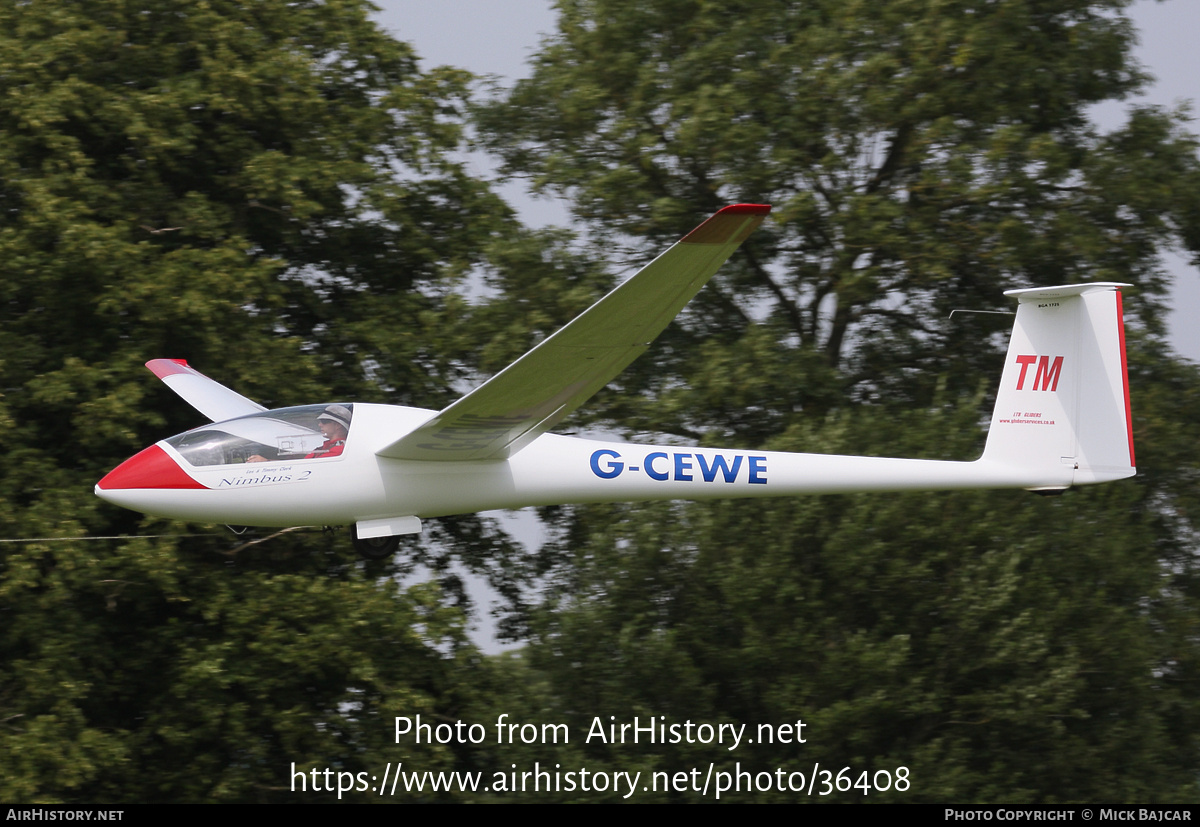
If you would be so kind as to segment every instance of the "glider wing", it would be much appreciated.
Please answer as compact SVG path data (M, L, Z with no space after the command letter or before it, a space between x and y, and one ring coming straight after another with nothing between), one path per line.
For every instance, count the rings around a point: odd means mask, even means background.
M226 387L193 369L184 360L164 359L155 359L145 363L147 367L171 389L214 423L267 410L266 408Z
M402 438L378 451L379 456L412 460L479 460L507 458L554 426L603 387L639 356L767 215L769 205L738 204L719 211L628 280L497 375Z

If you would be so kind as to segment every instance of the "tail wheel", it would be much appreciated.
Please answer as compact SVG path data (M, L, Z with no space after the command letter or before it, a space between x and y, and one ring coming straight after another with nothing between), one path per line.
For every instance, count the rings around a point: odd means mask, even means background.
M356 526L350 526L350 532L353 545L357 552L364 558L374 560L385 559L395 554L400 544L400 535L388 535L370 538L359 538Z

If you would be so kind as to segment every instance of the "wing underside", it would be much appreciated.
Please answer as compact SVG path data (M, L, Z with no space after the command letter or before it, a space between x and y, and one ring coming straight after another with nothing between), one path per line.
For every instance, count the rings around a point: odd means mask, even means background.
M261 405L220 384L190 367L184 360L164 359L155 359L145 363L147 367L172 390L213 422L218 422L267 410Z
M765 205L739 204L722 209L617 288L500 373L404 437L377 452L380 456L413 460L481 460L506 458L558 423L620 373L641 354L757 226L771 209Z

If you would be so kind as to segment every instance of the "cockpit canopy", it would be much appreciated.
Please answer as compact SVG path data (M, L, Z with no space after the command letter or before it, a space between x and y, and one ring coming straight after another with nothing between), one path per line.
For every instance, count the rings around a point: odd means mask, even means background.
M344 420L349 424L353 413L353 405L337 403L283 408L249 415L200 427L166 440L188 463L197 467L259 462L290 461L311 458L327 441L320 429L317 418ZM339 450L325 455L334 456L341 454Z

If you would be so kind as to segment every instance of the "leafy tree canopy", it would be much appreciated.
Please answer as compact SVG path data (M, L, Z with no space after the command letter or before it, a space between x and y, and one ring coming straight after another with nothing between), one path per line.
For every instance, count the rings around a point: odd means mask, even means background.
M883 800L1053 802L1096 799L1194 801L1196 769L1196 472L1197 368L1172 356L1162 343L1163 250L1200 251L1197 145L1183 113L1135 106L1121 128L1105 134L1088 119L1092 105L1129 96L1146 81L1131 55L1134 35L1122 0L804 0L559 0L560 23L533 58L533 75L478 112L481 129L511 174L528 176L535 190L563 195L599 250L624 245L646 255L724 203L771 202L773 216L601 406L597 418L626 432L793 450L964 459L977 454L1010 318L947 316L955 308L1011 310L1003 289L1093 280L1132 282L1126 302L1139 478L1045 502L1017 492L855 496L778 501L546 509L556 534L541 558L550 575L523 662L550 719L570 719L583 734L592 715L775 725L801 717L813 726L811 744L745 749L591 745L588 760L674 771L712 763L764 770L911 768L913 793Z
M0 2L0 414L8 444L0 481L0 534L9 539L44 538L0 546L0 799L15 801L271 800L287 794L288 765L376 770L394 715L452 709L476 660L464 637L464 617L441 590L397 588L413 561L361 565L346 547L296 532L238 550L213 527L183 527L106 506L92 496L94 481L140 447L198 424L197 415L143 370L150 357L179 357L269 406L338 399L390 400L438 406L466 371L451 332L465 305L450 287L510 220L507 208L454 161L469 77L457 70L419 71L414 53L376 28L360 0L105 2ZM446 569L449 547L462 559L498 565L508 542L484 521L466 518L444 523L434 541L413 552ZM425 750L421 762L433 770L453 760L445 751ZM122 535L170 535L83 543L61 538Z
M479 115L484 131L510 173L528 176L536 190L562 194L604 247L621 238L657 248L724 203L744 201L773 203L773 219L698 300L645 375L624 380L655 404L614 413L628 427L694 435L710 431L756 443L788 425L787 411L821 412L854 398L928 402L939 376L968 393L995 368L978 342L999 329L978 318L946 322L952 308L1008 309L1003 289L1088 280L1132 281L1138 285L1140 320L1157 333L1164 274L1157 253L1173 244L1199 250L1196 145L1179 114L1146 107L1133 110L1124 128L1102 135L1088 119L1090 106L1134 93L1146 80L1131 56L1134 33L1123 12L1129 0L905 0L869 2L561 0L559 26L533 58L533 75ZM724 358L748 369L724 370ZM771 378L747 384L744 375Z

